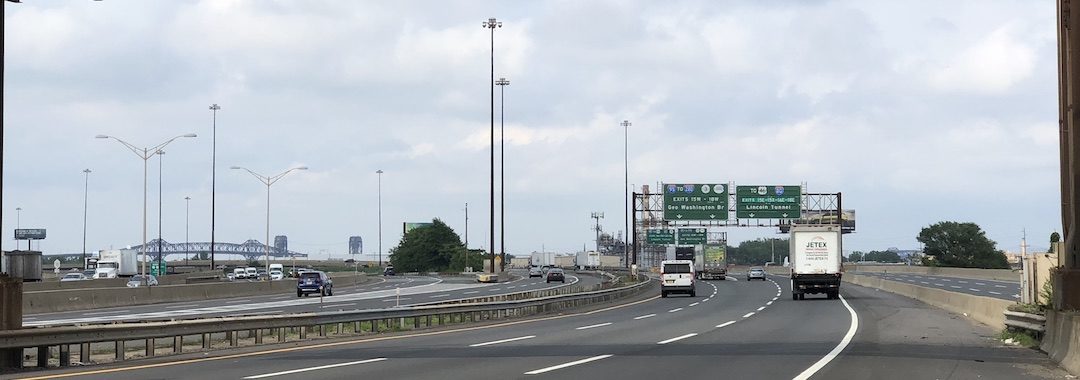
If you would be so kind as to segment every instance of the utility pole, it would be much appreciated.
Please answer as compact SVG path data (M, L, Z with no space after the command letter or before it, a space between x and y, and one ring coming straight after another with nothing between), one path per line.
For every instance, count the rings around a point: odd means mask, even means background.
M629 215L631 204L629 200L628 171L628 131L632 123L625 119L620 125L624 127L624 186L623 190L624 196L624 223L627 233L624 237L624 263L628 268L630 264L630 256L628 247L628 243L630 235Z
M590 217L596 220L595 230L596 232L596 250L599 255L600 252L600 236L601 228L599 223L600 219L604 218L604 212L592 212Z

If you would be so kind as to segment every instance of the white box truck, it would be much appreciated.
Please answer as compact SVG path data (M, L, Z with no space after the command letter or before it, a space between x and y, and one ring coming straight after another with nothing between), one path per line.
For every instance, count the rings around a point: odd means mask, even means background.
M100 250L94 278L108 278L129 277L139 273L138 258L138 252L130 249L121 249L117 250Z
M707 245L699 249L695 249L695 267L699 279L708 280L726 280L727 261L726 256L726 247L722 245Z
M790 231L791 289L793 300L803 300L806 294L817 294L824 293L830 299L838 299L842 272L841 244L842 244L841 230L839 226L828 227L814 226L793 226Z
M594 251L590 251L586 252L578 252L577 255L576 262L579 270L597 270L600 266L600 256L598 252Z

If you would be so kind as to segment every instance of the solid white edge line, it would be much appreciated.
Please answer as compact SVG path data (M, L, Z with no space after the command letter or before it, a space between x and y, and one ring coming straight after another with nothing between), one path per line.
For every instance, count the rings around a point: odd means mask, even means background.
M584 326L576 328L576 330L583 330L600 327L611 325L614 323L608 322L607 323L603 323L599 324Z
M829 353L817 362L794 378L792 380L807 380L819 371L838 356L850 343L858 329L859 323L858 316L854 309L849 304L843 296L839 296L843 304L849 312L851 317L851 324L847 332L839 344Z
M572 366L586 363L594 361L608 358L614 355L606 354L584 359L549 367L527 372L523 373L526 375L533 375L540 374Z
M480 347L490 345L505 343L522 340L535 338L535 335L529 335L531 336L526 336L514 338L506 339L474 344L468 346L470 347Z
M327 365L286 371L272 373L245 377L242 379L250 380L291 374L339 367L383 361L388 360L385 358L374 358L376 359L371 359L351 362Z
M716 326L716 328L721 328L726 327L735 323L737 322L735 321L729 321L727 322Z
M634 320L639 320L648 318L656 316L656 314L647 314L649 315L638 316L640 317L635 317Z
M688 338L698 335L697 333L690 333L685 335L673 338L658 342L657 344L662 345L670 343Z

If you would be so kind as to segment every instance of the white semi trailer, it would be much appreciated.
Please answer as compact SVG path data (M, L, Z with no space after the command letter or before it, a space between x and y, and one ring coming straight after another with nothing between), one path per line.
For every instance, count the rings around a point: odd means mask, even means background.
M117 250L103 250L99 252L99 257L94 278L108 278L127 277L135 275L139 273L138 262L138 252L130 249L121 249Z
M842 273L841 240L841 230L839 226L793 226L790 231L791 289L793 300L803 300L806 294L817 294L824 293L830 299L838 299Z

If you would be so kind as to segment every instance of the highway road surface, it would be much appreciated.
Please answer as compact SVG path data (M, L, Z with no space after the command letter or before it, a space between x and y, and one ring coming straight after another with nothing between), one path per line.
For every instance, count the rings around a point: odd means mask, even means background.
M1004 346L993 338L994 330L905 297L844 283L841 301L815 297L793 302L782 278L778 282L698 281L697 297L658 297L658 289L621 305L477 325L345 339L301 342L262 348L258 351L230 351L186 354L118 364L30 373L21 376L46 375L67 378L151 379L356 379L361 378L392 379L723 379L1066 379L1067 374L1038 351Z
M575 275L568 273L566 283L547 283L541 278L521 278L505 283L481 284L468 277L393 276L380 278L376 281L355 287L336 284L333 296L325 297L311 296L300 298L292 291L283 294L133 306L41 314L25 315L23 321L24 326L67 325L82 323L100 323L118 321L134 321L184 319L223 316L257 315L328 311L377 309L474 297L553 288L574 285L591 286L599 283L599 278L591 275Z
M968 294L1003 299L1013 301L1020 299L1020 282L986 280L966 278L906 273L887 273L853 272L855 274L870 276L921 286L941 289Z

